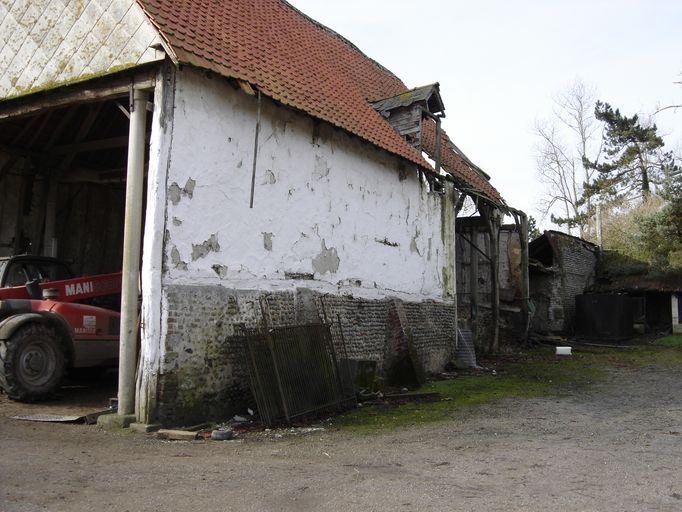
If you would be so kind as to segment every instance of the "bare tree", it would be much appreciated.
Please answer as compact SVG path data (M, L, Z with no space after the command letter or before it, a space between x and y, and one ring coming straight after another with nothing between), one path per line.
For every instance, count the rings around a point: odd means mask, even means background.
M590 221L593 209L591 204L582 200L584 183L592 183L596 171L583 166L584 157L590 156L592 160L597 160L601 149L600 125L595 121L594 112L595 96L592 90L578 79L554 98L553 117L548 121L536 121L535 131L539 139L537 147L537 173L544 190L538 206L544 219L549 215L553 223L566 226L570 234L577 230L580 237L588 235Z
M671 105L666 105L668 106L658 108L653 114L654 115L655 115L661 112L669 109L673 109L676 111L677 109L682 108L682 104L675 104ZM682 85L682 81L678 82L674 82L675 84Z

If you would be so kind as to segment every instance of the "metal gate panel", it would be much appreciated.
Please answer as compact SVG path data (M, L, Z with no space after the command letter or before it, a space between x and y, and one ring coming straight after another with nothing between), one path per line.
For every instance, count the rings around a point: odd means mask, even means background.
M354 392L345 361L338 360L329 324L309 324L298 326L288 326L247 332L244 338L246 356L251 386L260 415L265 424L271 425L283 419L288 422L293 418L325 409L339 406L343 403L354 400Z

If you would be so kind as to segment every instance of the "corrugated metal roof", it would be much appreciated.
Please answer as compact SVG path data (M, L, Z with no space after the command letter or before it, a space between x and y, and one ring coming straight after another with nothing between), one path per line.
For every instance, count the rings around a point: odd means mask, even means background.
M309 18L282 0L242 0L220 1L198 0L137 0L161 33L173 58L179 63L188 64L213 71L224 76L244 80L258 87L264 94L281 103L300 110L345 130L389 152L427 169L432 168L418 150L407 143L373 107L371 102L395 96L408 91L407 87L392 73L365 55L343 37ZM494 202L502 202L496 189L446 144L442 157L443 164L455 177Z

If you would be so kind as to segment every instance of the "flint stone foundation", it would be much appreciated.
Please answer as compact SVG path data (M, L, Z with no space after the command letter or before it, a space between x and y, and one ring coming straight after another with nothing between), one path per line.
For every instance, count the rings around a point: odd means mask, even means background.
M340 322L349 359L377 361L378 370L382 371L390 332L388 325L390 308L398 302L403 312L403 327L411 332L413 346L426 373L440 371L454 353L454 333L455 317L453 303L435 301L407 302L392 298L372 300L350 296L329 296L303 287L293 291L263 293L257 291L233 290L218 286L176 286L167 286L168 327L158 388L157 417L162 424L187 425L211 418L217 420L226 419L253 406L243 352L239 337L241 327L253 328L263 324L264 317L270 327L325 321Z

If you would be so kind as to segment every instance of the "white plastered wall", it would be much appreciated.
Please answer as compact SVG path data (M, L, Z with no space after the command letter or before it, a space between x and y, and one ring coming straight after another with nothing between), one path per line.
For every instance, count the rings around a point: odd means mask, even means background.
M168 327L168 302L163 288L168 285L219 286L239 290L292 290L301 286L327 293L342 293L364 298L395 296L412 301L453 297L454 289L444 291L443 268L449 264L444 254L441 230L441 195L431 192L412 167L403 166L400 160L346 134L263 98L253 209L249 208L257 101L221 78L208 78L197 70L160 69L155 92L148 174L148 189L142 267L141 359L137 385L136 415L141 422L154 419L157 385Z
M311 117L280 107L263 97L253 208L249 208L257 101L220 78L211 78L187 68L177 74L173 135L167 179L165 270L162 284L221 285L229 288L278 290L303 286L325 292L350 293L359 297L377 298L389 295L411 300L443 298L442 271L444 264L441 230L441 196L430 192L413 167L402 164L398 159L323 123L317 126Z

